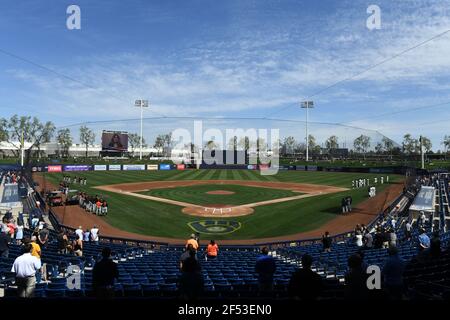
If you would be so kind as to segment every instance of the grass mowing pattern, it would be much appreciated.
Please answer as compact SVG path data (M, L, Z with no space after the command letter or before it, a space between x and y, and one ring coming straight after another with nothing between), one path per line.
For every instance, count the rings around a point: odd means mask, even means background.
M251 187L236 185L209 184L207 185L199 185L186 187L182 187L158 189L154 189L149 191L138 192L142 194L164 198L190 203L204 205L219 204L238 205L275 199L296 196L303 193L293 192L289 190L281 190L258 187ZM213 191L216 190L221 190L234 192L234 194L226 195L221 195L207 194L208 191Z
M177 238L184 238L193 231L186 223L201 219L183 214L180 207L124 195L97 190L91 187L102 185L146 181L193 180L204 180L209 176L224 177L228 179L245 180L290 182L320 184L351 188L351 180L361 178L372 178L381 176L376 174L321 172L281 171L276 175L268 177L260 175L258 171L242 170L192 170L182 174L178 171L118 171L71 173L66 175L87 177L88 185L80 189L91 194L102 194L107 198L110 205L109 212L105 219L112 225L123 230L148 235ZM257 207L252 215L227 219L242 222L242 228L232 234L215 236L216 239L251 239L261 237L281 236L315 229L336 216L339 211L340 199L345 195L351 195L354 200L354 205L367 198L367 192L365 188L357 190L350 190L345 192L320 196L259 207ZM57 185L62 179L63 173L45 174L46 179ZM400 176L389 175L391 182L398 180ZM378 192L382 191L387 185L377 187ZM71 189L78 189L79 185L73 185Z

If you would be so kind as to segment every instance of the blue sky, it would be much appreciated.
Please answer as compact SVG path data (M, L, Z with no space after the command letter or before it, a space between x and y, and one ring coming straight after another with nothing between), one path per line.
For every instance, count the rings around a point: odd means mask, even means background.
M403 133L422 134L431 138L435 149L442 149L440 142L445 134L450 134L450 32L373 69L318 94L314 94L340 80L354 75L379 62L450 29L450 7L446 1L326 1L300 0L148 1L133 0L125 1L21 1L1 0L0 5L0 50L15 54L16 58L0 52L0 116L8 117L14 114L35 115L61 126L79 122L110 119L137 118L140 112L132 107L135 97L145 97L151 101L151 115L226 117L267 117L304 120L304 112L298 107L299 101L311 97L317 107L310 113L310 121L340 123L378 131L401 143ZM81 30L67 30L66 25L66 9L71 3L81 7ZM375 4L381 8L381 30L370 30L366 28L367 6ZM27 60L55 71L62 77L17 58ZM319 137L334 133L329 131L314 133ZM235 126L249 122L236 120ZM414 110L436 104L442 105Z

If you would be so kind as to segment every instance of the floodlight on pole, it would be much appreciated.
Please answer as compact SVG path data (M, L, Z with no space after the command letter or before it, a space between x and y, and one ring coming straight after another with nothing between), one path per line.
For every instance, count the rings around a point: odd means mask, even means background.
M142 160L143 136L143 109L144 107L148 107L148 100L138 99L139 100L135 100L135 107L140 107L141 112L140 123L140 160Z
M312 101L302 101L301 104L301 108L305 108L306 110L306 160L308 163L309 159L309 142L308 127L309 108L314 108L314 102Z

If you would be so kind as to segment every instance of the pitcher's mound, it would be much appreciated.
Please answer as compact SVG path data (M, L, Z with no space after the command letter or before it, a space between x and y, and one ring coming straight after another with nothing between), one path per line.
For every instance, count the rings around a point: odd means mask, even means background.
M236 193L232 191L222 190L212 190L214 191L210 191L206 192L206 194L215 195L229 195L234 194Z
M229 217L234 217L248 215L254 212L253 208L244 206L237 206L233 207L227 206L213 207L209 206L207 207L194 206L190 207L186 207L182 209L182 212L189 215L205 217L217 217L215 218L222 217L222 218Z

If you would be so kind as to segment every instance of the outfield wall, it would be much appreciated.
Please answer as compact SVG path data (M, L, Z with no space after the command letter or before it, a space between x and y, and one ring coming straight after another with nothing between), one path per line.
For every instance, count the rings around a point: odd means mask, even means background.
M195 169L194 166L183 164L161 163L159 164L73 164L51 164L31 166L31 172L47 172L51 173L70 172L103 171L145 171L149 170L160 171ZM404 175L410 168L402 166L394 167L373 167L369 168L359 167L324 167L312 165L311 166L299 165L280 165L275 168L281 171L311 171L334 172L364 173L393 174L400 174ZM202 164L199 169L219 169L242 170L258 170L263 171L269 169L268 165L208 165Z

